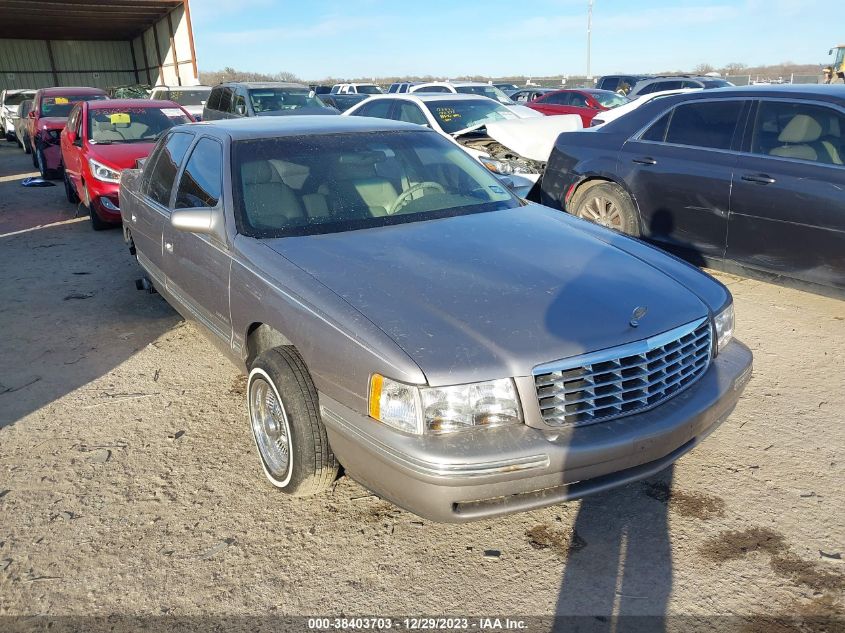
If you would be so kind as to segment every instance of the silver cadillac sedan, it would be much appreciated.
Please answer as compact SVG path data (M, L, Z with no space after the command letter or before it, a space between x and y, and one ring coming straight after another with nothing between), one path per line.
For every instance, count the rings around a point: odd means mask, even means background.
M693 448L730 415L751 374L752 353L734 338L733 298L724 286L695 268L648 245L552 209L522 201L464 151L428 128L368 117L301 117L197 123L170 129L141 169L122 173L120 203L126 241L145 273L138 285L161 293L182 315L197 322L219 348L248 373L247 400L249 423L265 475L276 488L293 495L310 495L330 487L342 465L348 475L400 506L437 521L460 522L550 505L612 488L656 473Z

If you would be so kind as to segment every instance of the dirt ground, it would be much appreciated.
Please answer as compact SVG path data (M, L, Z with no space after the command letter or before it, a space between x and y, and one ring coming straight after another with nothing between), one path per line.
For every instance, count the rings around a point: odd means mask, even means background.
M735 296L738 337L755 351L754 377L732 417L703 444L657 478L584 500L523 514L460 526L432 524L378 499L345 477L326 495L296 500L277 493L263 478L247 425L242 378L191 324L187 324L159 297L134 290L138 270L116 230L96 234L65 200L62 186L26 190L19 181L32 171L30 159L10 143L0 145L0 585L0 615L437 614L607 615L616 614L739 616L745 631L766 630L764 616L844 614L845 578L845 302L722 274Z

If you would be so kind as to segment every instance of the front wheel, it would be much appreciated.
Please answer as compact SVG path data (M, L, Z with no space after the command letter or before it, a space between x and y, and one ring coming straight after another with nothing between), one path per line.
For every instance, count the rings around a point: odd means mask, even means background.
M618 184L608 182L592 186L581 194L576 193L570 205L570 213L578 217L632 236L640 236L639 223L636 210L633 202L629 195Z
M293 347L278 347L261 353L251 365L247 383L247 400L250 425L264 473L273 485L289 495L306 496L318 493L330 487L337 475L338 469L337 461L329 445L325 428L321 420L316 389L301 356Z
M46 158L43 149L39 147L36 149L35 158L36 165L38 168L42 179L47 180L55 179L56 175L56 170L54 170L47 168Z
M23 141L23 148L24 150L27 155L31 154L32 151L30 141L28 135L25 135Z

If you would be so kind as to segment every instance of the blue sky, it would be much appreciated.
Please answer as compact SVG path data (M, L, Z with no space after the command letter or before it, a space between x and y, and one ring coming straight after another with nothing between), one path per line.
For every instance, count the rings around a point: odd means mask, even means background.
M191 0L198 59L201 70L217 70L226 66L261 72L290 71L306 79L361 76L416 75L454 76L468 74L496 75L525 74L530 76L584 74L586 67L586 0L310 0ZM719 66L733 61L755 65L787 61L822 64L830 47L845 39L845 20L830 9L838 3L828 0L594 0L592 73L645 72L691 68L704 62Z

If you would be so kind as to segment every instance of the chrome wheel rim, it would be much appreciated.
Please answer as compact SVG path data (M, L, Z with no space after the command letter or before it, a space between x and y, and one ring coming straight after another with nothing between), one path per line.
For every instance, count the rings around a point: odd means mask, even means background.
M580 217L605 227L620 230L623 225L623 218L620 210L616 204L608 198L601 196L596 196L587 201L582 207L579 213Z
M264 376L256 375L250 383L249 396L249 408L250 420L257 447L268 475L275 483L285 479L290 469L290 427L284 407L274 388Z

